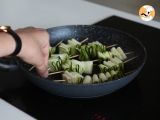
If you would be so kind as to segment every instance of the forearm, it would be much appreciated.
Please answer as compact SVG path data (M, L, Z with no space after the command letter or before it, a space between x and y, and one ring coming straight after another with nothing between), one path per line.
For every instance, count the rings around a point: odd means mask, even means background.
M8 56L9 55L15 50L15 45L16 47L15 43L14 38L10 35L6 33L0 33L0 57Z

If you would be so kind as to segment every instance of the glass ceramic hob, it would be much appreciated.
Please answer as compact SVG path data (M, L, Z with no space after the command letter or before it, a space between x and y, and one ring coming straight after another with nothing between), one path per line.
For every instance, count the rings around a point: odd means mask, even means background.
M0 76L0 97L23 111L36 118L40 120L151 120L160 119L159 115L160 111L160 88L159 69L160 63L159 54L160 48L158 43L159 40L160 30L134 22L114 16L95 24L98 25L112 27L129 33L137 37L146 47L148 55L147 61L143 69L133 82L130 83L125 87L109 95L104 96L99 98L89 99L69 99L56 96L50 94L42 90L31 83L26 79L20 71L10 72L6 73L2 72Z

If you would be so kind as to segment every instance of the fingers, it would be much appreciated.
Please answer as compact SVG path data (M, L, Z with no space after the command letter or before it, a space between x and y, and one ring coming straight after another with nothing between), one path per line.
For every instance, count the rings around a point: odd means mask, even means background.
M32 65L35 66L36 69L38 73L41 77L43 77L47 78L48 76L48 59L46 55L45 57L43 53L40 49L38 53L37 51L34 55L36 56L31 57L34 59L31 59L27 60L29 64L31 62ZM27 57L26 59L28 59Z
M32 52L34 56L32 57L33 59L28 60L33 62L30 64L33 64L35 66L38 73L41 77L43 77L47 78L48 76L48 62L46 65L46 59L41 49L35 47L35 49L37 49L35 53L33 52Z
M42 46L41 50L42 54L42 58L44 59L43 63L40 64L37 68L38 73L43 77L48 77L48 65L49 51L49 37L48 33L45 32L45 35L43 36L45 36L43 40L43 44L42 42L43 46L42 44L41 48Z
M42 66L40 66L36 68L38 73L41 77L47 78L48 76L48 70L46 66L44 65Z
M43 50L42 49L43 53L45 61L45 65L48 66L49 53L49 45L47 45Z
M44 61L35 65L37 71L40 76L43 77L47 78L48 76L48 66L46 66Z
M49 41L49 37L48 33L44 30L43 29L44 35L42 36L45 36L42 42L43 45L41 51L42 49L42 52L44 56L45 61L45 65L48 66L49 50L49 45L50 47Z

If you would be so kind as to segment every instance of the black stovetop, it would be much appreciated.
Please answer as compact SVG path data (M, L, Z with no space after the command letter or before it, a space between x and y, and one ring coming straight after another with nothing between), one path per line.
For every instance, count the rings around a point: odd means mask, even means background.
M115 28L129 33L137 37L146 47L148 54L148 58L146 63L143 69L136 79L128 85L120 90L109 95L104 96L99 98L89 99L69 99L56 96L50 94L46 92L35 86L31 83L24 77L20 71L12 73L1 73L0 77L0 81L6 81L9 83L2 85L1 83L0 88L1 86L4 88L8 84L10 87L1 91L0 93L0 97L17 107L23 111L40 120L65 120L63 119L70 120L151 120L160 119L159 115L160 111L160 88L159 70L160 64L159 54L160 48L158 43L159 40L160 30L147 26L117 17L113 16L98 23L95 25L107 26ZM12 87L12 83L19 84L17 87ZM23 83L20 85L19 83L22 79Z

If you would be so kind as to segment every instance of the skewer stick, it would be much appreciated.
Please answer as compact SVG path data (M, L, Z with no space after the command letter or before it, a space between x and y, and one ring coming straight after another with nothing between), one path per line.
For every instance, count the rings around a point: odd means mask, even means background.
M132 60L137 58L139 56L135 56L135 57L129 59L123 62L126 63ZM100 60L98 59L94 60L91 61L96 62Z
M49 73L49 77L51 75L62 73L65 71L59 71L57 72Z
M133 57L123 62L124 64L128 62L137 58L139 56L134 56L136 57Z
M80 42L82 44L88 40L88 38L85 39Z
M100 60L98 59L94 60L91 61L96 62Z
M59 71L57 72L49 73L49 77L51 75L62 73L65 71ZM93 62L100 61L97 59L95 60L93 60Z
M71 56L70 59L78 57L80 55L73 55L75 56Z
M62 40L54 46L55 47L59 46L62 42Z
M139 56L135 56L135 57L129 59L125 61L124 60L124 64L128 62L137 58ZM57 72L49 73L49 77L51 75L62 73L65 71L59 71ZM95 60L93 60L93 62L100 61L97 59ZM127 74L126 72L125 74Z
M119 44L115 44L107 46L107 48L109 48L117 46Z
M54 82L66 82L66 80L54 80ZM125 75L126 75L130 74L134 72L134 70L132 71L126 72Z
M67 80L54 80L54 82L65 82Z
M123 62L126 63L138 57L137 55L136 57L134 57ZM70 59L78 57L80 55L73 55L75 56L71 56ZM32 66L29 70L30 71L32 71L35 67L36 66ZM124 53L126 54L126 55L134 53L132 50L131 52ZM95 62L100 61L97 59L95 60L92 61ZM51 68L47 69L50 70L50 69ZM59 73L54 73L57 74Z
M129 52L124 53L127 55L132 54L135 52L133 51ZM74 58L78 57L80 55L75 55L70 57L71 59ZM78 49L78 48L77 47L77 49Z
M133 51L129 52L124 53L127 55L132 54L135 52Z
M73 55L75 56L71 56L70 59L78 57L80 55ZM30 71L32 71L35 67L36 66L32 66L29 70ZM50 70L50 68L47 69Z
M32 66L29 70L30 71L32 71L35 67L36 66Z

